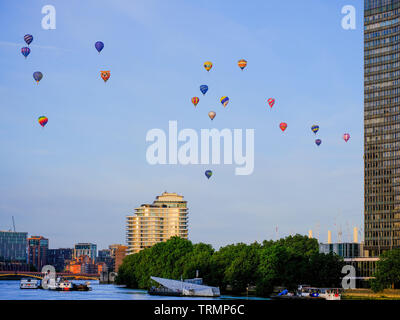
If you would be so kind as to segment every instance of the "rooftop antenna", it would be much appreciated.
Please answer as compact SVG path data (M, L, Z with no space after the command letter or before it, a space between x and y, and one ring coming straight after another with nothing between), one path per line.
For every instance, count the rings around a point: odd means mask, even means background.
M12 216L13 226L14 232L16 232L15 225L14 216Z

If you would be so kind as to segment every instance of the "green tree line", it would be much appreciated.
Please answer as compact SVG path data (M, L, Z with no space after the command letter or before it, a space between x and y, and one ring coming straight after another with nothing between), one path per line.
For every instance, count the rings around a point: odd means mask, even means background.
M377 260L376 270L374 274L374 278L370 282L371 288L374 292L378 292L382 291L387 288L400 288L400 249L392 249L394 250L387 251L380 255L378 262Z
M341 280L341 270L344 264L342 259L336 255L319 253L318 241L301 235L294 235L275 241L265 241L251 244L239 243L225 246L216 251L211 245L202 243L193 244L191 241L177 237L172 237L168 241L159 243L138 253L129 255L124 260L118 271L117 283L133 288L148 289L153 283L149 276L154 276L172 279L193 278L198 270L205 284L212 286L218 286L223 293L229 285L233 293L240 294L246 292L247 285L256 286L256 295L265 296L271 293L274 286L283 286L289 289L296 289L299 284L307 284L320 287L339 287Z

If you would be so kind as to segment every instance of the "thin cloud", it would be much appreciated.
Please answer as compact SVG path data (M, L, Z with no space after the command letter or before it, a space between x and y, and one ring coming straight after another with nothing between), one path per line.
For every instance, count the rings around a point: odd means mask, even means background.
M71 51L71 50L59 48L52 46L48 46L34 45L30 45L30 47L35 48L45 49L61 51ZM22 46L21 43L8 42L4 41L0 41L0 46L11 46L20 47Z

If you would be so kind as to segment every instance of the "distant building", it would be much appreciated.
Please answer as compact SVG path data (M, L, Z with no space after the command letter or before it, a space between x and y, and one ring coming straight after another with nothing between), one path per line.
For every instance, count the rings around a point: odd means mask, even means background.
M115 261L114 257L111 256L111 250L109 249L103 249L98 251L98 255L97 260L98 263L105 263L105 264L107 267L107 271L111 272L114 271L114 265ZM104 269L103 271L105 271Z
M324 254L334 253L344 258L348 258L361 257L363 254L363 244L357 243L336 243L326 244L320 243L319 245L319 249L320 253L326 253Z
M127 234L128 254L136 253L157 243L167 240L173 236L176 236L187 239L188 237L188 213L187 202L183 200L183 196L173 193L164 192L161 196L157 196L155 201L151 204L144 204L135 209L135 214L127 217Z
M75 244L73 256L73 259L76 259L80 257L81 256L88 256L94 262L96 261L97 253L97 246L96 244L88 243L77 243L79 244Z
M31 236L28 240L28 264L31 265L36 268L37 271L41 271L42 267L46 265L47 263L47 253L49 244L49 240L48 239L43 237L44 236Z
M66 266L65 270L72 273L77 274L81 273L88 274L98 274L104 270L105 265L104 263L100 263L96 264L89 256L86 255L82 255L78 257L69 262Z
M27 263L27 232L0 231L0 271L29 271L29 266Z
M75 251L71 248L61 248L57 249L48 249L47 254L47 264L50 265L54 266L57 272L61 272L64 271L66 264L73 259L73 251Z
M118 247L115 252L115 258L114 271L117 272L127 254L128 247L123 245L122 245Z
M27 263L27 232L0 231L0 262L18 262Z

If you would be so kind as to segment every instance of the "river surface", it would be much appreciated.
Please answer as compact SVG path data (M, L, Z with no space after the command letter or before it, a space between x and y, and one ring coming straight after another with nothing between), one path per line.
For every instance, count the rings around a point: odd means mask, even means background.
M228 296L226 295L215 298L193 297L156 296L149 295L146 290L131 289L111 284L101 284L97 281L90 281L92 287L92 291L74 291L70 292L66 291L55 291L39 289L19 289L20 280L0 280L0 300L183 300L227 300L238 299L261 300L270 300L268 299L253 297L244 297ZM83 283L86 281L72 281L75 283Z

